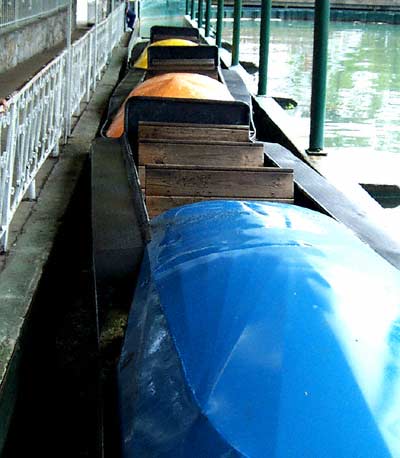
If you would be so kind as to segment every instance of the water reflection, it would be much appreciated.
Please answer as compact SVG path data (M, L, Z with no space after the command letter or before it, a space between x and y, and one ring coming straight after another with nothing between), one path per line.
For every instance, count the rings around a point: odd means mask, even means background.
M330 33L327 112L326 147L365 147L380 152L400 153L400 118L399 114L400 102L400 27L383 24L332 23ZM296 117L309 117L311 84L313 23L304 21L273 21L271 30L270 59L268 81L268 94L288 96L294 98L299 104L292 114ZM242 23L241 59L258 64L258 43L259 21L246 21ZM224 39L230 42L232 31L232 23L225 23ZM258 75L254 75L254 91L256 88Z
M150 37L150 28L154 25L181 26L186 25L182 15L184 9L182 0L153 0L151 1L145 1L141 2L141 8L140 12L141 22L141 28L140 32L142 37Z

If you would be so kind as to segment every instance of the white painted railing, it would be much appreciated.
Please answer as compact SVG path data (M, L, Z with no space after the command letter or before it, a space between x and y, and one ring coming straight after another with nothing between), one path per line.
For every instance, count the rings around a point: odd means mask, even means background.
M0 0L0 30L18 24L23 21L36 18L40 16L51 14L61 7L66 7L68 3L68 0L16 0L12 1L8 0Z
M8 235L10 223L20 203L24 197L35 199L35 177L46 159L50 156L58 156L60 140L69 134L72 115L80 113L81 102L88 101L114 48L124 32L125 15L124 4L120 4L109 16L72 45L70 53L66 50L43 69L8 101L8 110L4 113L0 113L0 251L7 249ZM69 61L72 67L69 73Z

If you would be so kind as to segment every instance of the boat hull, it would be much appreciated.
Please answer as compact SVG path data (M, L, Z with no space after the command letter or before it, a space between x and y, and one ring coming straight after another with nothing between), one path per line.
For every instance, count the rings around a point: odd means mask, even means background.
M326 216L290 205L255 202L215 201L185 206L167 212L152 222L153 239L147 247L129 321L119 368L120 415L124 456L175 457L336 457L400 457L399 423L400 383L399 351L400 331L400 273L356 238L350 231Z

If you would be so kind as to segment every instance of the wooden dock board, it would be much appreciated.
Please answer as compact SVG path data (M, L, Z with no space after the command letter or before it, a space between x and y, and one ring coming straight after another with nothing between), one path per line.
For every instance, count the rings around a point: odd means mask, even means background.
M146 204L149 216L153 217L170 208L199 201L220 199L245 200L264 200L289 203L293 203L293 170L270 167L227 167L182 166L172 165L145 165L145 182Z
M208 124L175 123L147 122L139 122L138 133L139 140L190 140L207 141L214 140L218 141L245 142L249 141L249 126L207 125Z
M294 180L297 191L305 197L322 211L344 224L362 240L394 266L400 269L400 244L395 240L370 217L366 208L358 202L354 202L351 195L347 196L335 187L329 181L282 146L271 143L265 143L265 155L268 161L282 167L291 167L294 171Z
M263 145L259 143L241 142L200 142L194 141L190 142L175 140L155 141L151 140L139 141L138 150L138 154L139 166L150 164L170 164L191 165L218 166L229 165L238 167L242 166L259 167L263 166Z
M146 196L146 205L148 209L148 213L150 218L152 218L172 208L206 200L221 200L221 197L212 197L190 196L167 196L163 197L159 196ZM250 198L236 198L230 197L229 200L269 201L270 202L293 203L293 199Z
M269 167L252 168L246 167L229 167L175 166L150 165L146 167L146 195L151 196L187 196L234 197L288 199L293 198L293 175L292 170Z

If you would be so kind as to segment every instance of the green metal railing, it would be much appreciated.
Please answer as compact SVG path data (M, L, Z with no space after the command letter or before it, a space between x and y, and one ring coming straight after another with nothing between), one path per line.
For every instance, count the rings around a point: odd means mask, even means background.
M330 13L330 0L315 0L314 40L311 109L311 119L309 153L321 153L324 147L324 131L326 104L327 70L328 40ZM257 96L266 96L267 92L270 31L272 0L261 0L260 38L259 53L259 76ZM238 65L240 60L240 43L242 8L242 0L234 0L232 46L232 66ZM205 16L203 0L197 0L197 18L198 28L202 27L205 19L205 37L210 36L211 26L211 18L212 0L205 0ZM224 12L224 0L217 0L217 12L215 36L215 45L221 47L222 39ZM195 0L186 0L186 15L190 12L191 20L195 19L196 14L195 7Z
M218 0L217 9L217 14L216 35L216 45L221 48L222 40L223 23L224 13L224 0Z
M330 20L330 0L316 0L315 7L314 32L314 44L313 61L312 84L310 140L309 153L317 153L322 151L324 147L324 131L326 104L327 71L328 49L329 19Z
M259 74L258 91L258 95L267 95L267 85L268 63L269 48L270 32L270 24L271 14L272 0L262 0L261 7L260 39L259 54Z
M198 13L197 17L198 27L201 28L203 24L204 16L204 9L203 0L198 0Z
M232 49L232 65L239 65L240 38L240 30L242 10L242 0L235 0L234 5L234 22L233 26Z
M190 14L191 20L194 20L195 18L195 0L191 0L190 9Z
M205 19L205 36L208 37L210 36L211 24L211 12L212 4L211 0L206 0Z

